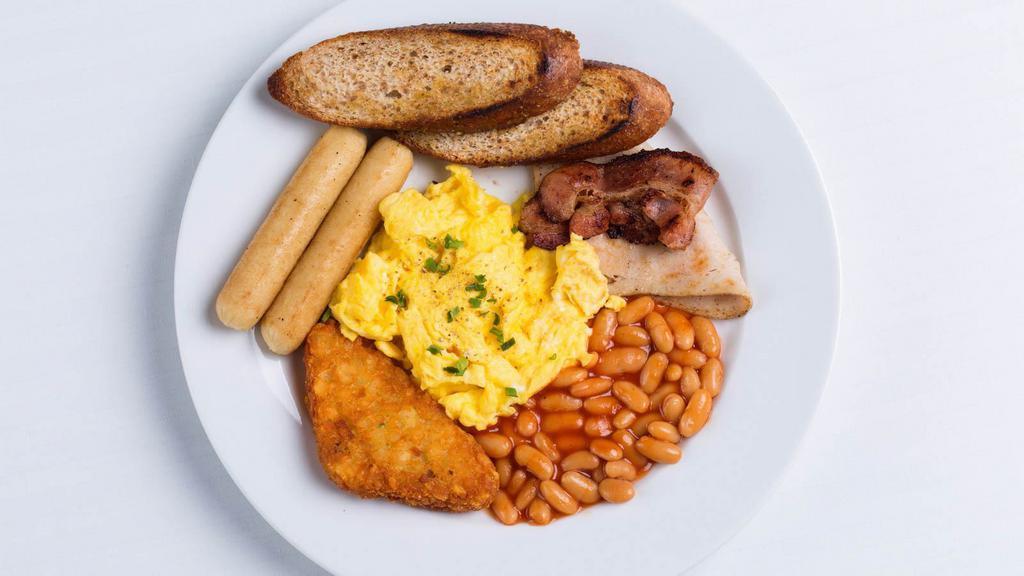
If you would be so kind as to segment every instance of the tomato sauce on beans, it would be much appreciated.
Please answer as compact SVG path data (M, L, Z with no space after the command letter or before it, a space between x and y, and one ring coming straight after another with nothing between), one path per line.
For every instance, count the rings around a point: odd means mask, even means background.
M635 497L636 484L654 465L675 463L683 456L679 443L696 434L707 423L714 399L722 390L725 369L719 359L722 343L711 321L655 302L650 296L631 298L624 309L618 312L603 308L591 322L590 352L596 356L585 366L568 366L541 392L522 405L514 415L500 418L495 425L483 431L471 431L499 470L501 489L491 508L492 515L506 525L525 521L540 526L600 502L623 503Z

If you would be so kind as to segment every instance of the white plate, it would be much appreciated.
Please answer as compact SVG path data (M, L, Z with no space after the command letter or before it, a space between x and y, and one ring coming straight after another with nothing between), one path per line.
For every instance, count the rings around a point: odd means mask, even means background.
M176 260L175 287L176 322L182 363L199 417L226 469L252 504L282 536L320 565L336 574L558 574L627 572L647 575L679 573L717 548L749 519L781 474L809 422L829 371L837 323L838 275L834 230L825 192L805 143L781 104L754 71L725 44L673 4L606 0L571 3L531 0L495 4L460 1L349 0L315 19L277 49L246 83L221 120L197 170L182 221ZM722 175L708 210L741 259L756 303L743 320L720 323L725 345L726 384L709 425L687 445L680 465L659 467L639 484L637 497L625 506L597 506L543 528L500 525L484 513L456 515L418 510L389 502L360 500L335 488L321 473L301 404L302 370L295 358L283 360L263 351L252 334L221 328L211 308L218 290L264 214L323 128L277 105L267 94L264 81L287 56L325 38L356 30L445 21L533 22L575 31L585 57L636 66L665 82L676 101L675 114L656 142L701 153ZM476 170L487 190L509 200L530 185L526 168ZM419 157L408 184L418 186L443 174L439 164Z

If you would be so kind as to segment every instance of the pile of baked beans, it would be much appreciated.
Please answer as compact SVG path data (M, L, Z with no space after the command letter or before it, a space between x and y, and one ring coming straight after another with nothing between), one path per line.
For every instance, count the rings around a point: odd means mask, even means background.
M603 309L594 317L589 345L593 357L588 365L564 368L545 390L524 404L515 416L500 419L496 426L476 434L476 439L496 465L501 488L491 507L494 516L505 525L525 520L540 526L599 502L622 503L634 498L634 483L656 463L674 464L681 459L680 439L694 436L708 421L714 397L720 393L724 377L719 336L711 321L656 303L650 296L631 299L621 311Z

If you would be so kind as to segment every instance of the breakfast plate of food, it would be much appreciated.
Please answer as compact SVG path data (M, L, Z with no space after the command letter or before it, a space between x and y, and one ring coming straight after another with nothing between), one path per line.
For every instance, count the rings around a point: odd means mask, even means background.
M283 537L321 566L335 574L486 573L679 574L721 545L756 511L794 453L827 378L837 326L838 276L835 236L825 190L802 137L771 90L728 46L671 3L550 3L528 0L511 5L348 0L312 21L275 50L244 85L216 128L197 169L182 218L175 265L175 318L183 369L201 423L224 466L249 501Z

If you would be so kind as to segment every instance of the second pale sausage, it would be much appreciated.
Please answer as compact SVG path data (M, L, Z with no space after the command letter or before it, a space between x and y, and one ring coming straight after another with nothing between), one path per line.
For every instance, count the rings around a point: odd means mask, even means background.
M288 354L299 347L326 307L334 290L345 276L382 218L377 207L383 198L398 191L404 183L412 167L413 159L410 149L385 136L377 141L366 154L295 267L261 322L261 334L269 349L278 354Z

